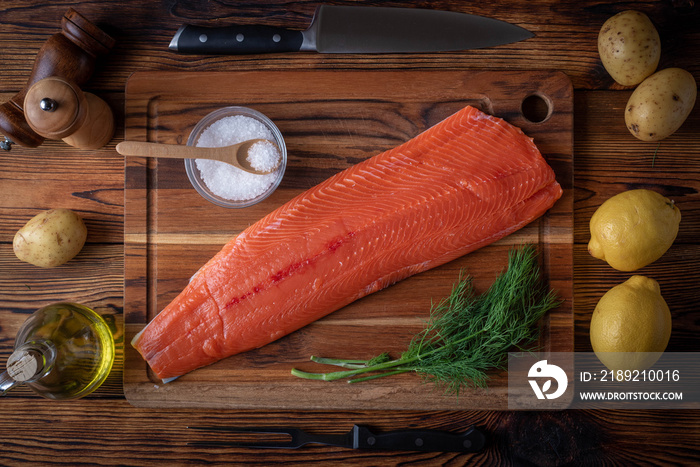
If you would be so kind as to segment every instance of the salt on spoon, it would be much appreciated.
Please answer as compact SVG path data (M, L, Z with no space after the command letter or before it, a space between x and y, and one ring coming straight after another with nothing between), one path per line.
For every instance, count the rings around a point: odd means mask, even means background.
M253 143L248 148L246 160L252 170L262 174L274 172L280 164L281 160L278 148L272 141L264 139L259 139L257 140L249 140Z
M265 139L255 138L227 146L217 147L203 147L174 145L148 142L126 141L120 142L115 149L124 156L138 156L162 158L191 159L208 159L227 163L253 174L264 175L274 172L280 163L279 151L273 142Z

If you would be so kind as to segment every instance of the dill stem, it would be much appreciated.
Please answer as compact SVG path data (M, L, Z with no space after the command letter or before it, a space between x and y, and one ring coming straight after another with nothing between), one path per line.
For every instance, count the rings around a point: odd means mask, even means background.
M311 379L327 381L333 381L341 379L348 378L361 374L374 371L379 371L395 367L404 363L401 359L397 359L391 361L371 366L367 366L360 368L350 370L325 373L313 373L301 371L302 370L292 369L292 373L293 375L307 379Z
M366 373L393 369L393 371L387 372L350 381L357 382L410 371L415 370L409 365L441 350L443 347L438 347L409 358L401 358L369 366L365 366L344 371L340 371L324 373L312 373L296 369L292 369L292 374L298 377L309 379L328 381L335 381L341 379L349 378ZM367 362L362 360L348 360L328 358L310 357L315 362L320 363L333 364L338 366L351 368L348 364L352 365L358 363ZM485 327L478 331L455 341L458 344L473 338L489 329ZM406 368L396 369L396 367L406 366Z
M370 375L359 378L355 378L348 381L348 383L356 383L370 380L375 379L382 377L404 373L415 370L412 368L400 368L392 371L388 371L380 374L374 375Z
M336 366L353 369L363 368L367 366L368 360L356 360L342 359L319 357L315 356L311 356L311 361L322 364L334 365Z

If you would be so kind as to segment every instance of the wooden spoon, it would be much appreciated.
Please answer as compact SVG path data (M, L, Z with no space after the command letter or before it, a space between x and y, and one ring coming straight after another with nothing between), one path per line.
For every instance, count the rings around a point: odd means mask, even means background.
M279 163L269 171L259 171L253 168L247 158L249 149L256 143L266 141L275 144L274 142L264 139L252 139L233 145L213 148L165 144L148 142L126 141L120 142L116 147L117 152L126 156L139 156L161 158L190 159L207 159L221 161L235 166L247 172L255 174L268 174L275 171L279 165Z

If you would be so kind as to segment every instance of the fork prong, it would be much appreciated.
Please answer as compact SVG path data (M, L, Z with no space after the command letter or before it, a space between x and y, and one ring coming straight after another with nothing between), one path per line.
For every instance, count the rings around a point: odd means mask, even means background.
M217 432L247 435L285 435L291 438L283 440L238 441L234 440L223 441L215 440L198 441L188 442L187 444L193 446L222 446L252 448L279 448L294 449L303 445L298 442L298 429L292 428L262 427L242 427L220 426L188 426L187 428L200 431Z
M281 427L245 427L223 426L187 426L188 429L203 431L212 431L236 433L238 432L243 433L257 433L284 434L292 436L298 429Z
M240 443L233 441L197 441L187 443L188 446L203 447L223 447L246 448L256 449L260 448L267 449L296 449L300 447L300 445L295 445L290 442L288 443L275 443L271 442L267 443L246 443L242 442Z

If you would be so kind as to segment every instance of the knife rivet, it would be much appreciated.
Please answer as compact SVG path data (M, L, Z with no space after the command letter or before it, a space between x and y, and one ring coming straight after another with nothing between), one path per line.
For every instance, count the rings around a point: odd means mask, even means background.
M366 441L367 441L367 444L371 446L375 444L376 440L374 437L368 437Z
M201 43L205 43L208 39L207 35L206 34L202 34L199 36L199 40Z
M274 34L272 38L273 42L277 43L281 41L281 36L278 34Z
M415 445L419 447L423 446L424 443L422 438L416 438L415 441Z
M244 38L244 35L241 33L240 33L236 35L236 41L239 42L243 42Z
M464 440L463 444L464 448L471 448L472 444L473 443L469 440Z

